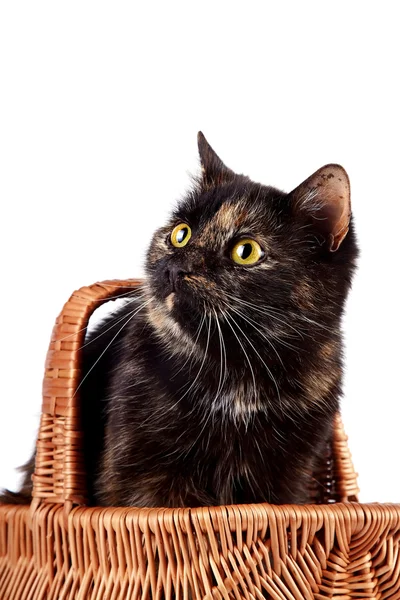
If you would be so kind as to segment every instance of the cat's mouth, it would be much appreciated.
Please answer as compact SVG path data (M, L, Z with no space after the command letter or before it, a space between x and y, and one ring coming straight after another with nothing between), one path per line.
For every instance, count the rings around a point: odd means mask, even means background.
M196 337L200 323L210 315L223 313L224 303L221 290L214 281L210 281L202 272L182 273L180 279L176 278L173 285L169 285L165 279L155 274L148 279L148 296L153 298L146 309L150 320L159 333L167 334L169 340L176 339L180 342L185 335L193 341Z
M206 278L198 274L193 273L189 274L183 273L179 277L175 276L168 279L154 275L149 281L149 288L159 304L163 305L169 313L175 312L177 318L181 312L185 313L186 311L195 312L201 312L204 304L209 300L210 287L207 282Z

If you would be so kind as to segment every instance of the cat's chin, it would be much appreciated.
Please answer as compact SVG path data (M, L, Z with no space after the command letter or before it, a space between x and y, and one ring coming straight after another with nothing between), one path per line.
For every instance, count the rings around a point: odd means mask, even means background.
M172 292L165 298L165 303L166 307L169 311L170 312L173 310L176 297L176 293Z
M194 342L192 337L184 327L180 323L176 317L181 311L176 309L176 304L178 300L176 293L172 293L163 299L159 299L153 296L146 308L148 319L154 330L158 338L168 347L169 351L182 355L193 355L194 347ZM202 356L202 350L196 346L196 350Z

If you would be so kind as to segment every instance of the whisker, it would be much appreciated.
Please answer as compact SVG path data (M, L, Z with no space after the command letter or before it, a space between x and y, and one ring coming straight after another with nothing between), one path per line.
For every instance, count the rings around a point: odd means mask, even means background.
M206 314L204 310L203 316L198 327L195 335L196 335L195 341L194 341L192 349L189 355L186 359L185 361L178 371L171 376L171 380L173 380L183 369L191 358L193 357L194 353L194 349L196 346L201 333L202 328L205 320Z
M255 311L262 314L267 316L283 324L294 331L304 340L303 334L301 332L286 321L280 319L275 315L270 312L269 311L268 307L264 307L264 310L263 310L251 303L245 301L241 299L239 300L235 297L229 294L225 294L229 297L234 300L238 304L239 302L251 308Z
M221 352L220 357L220 375L219 382L217 390L215 397L211 403L212 406L214 406L218 398L224 382L226 377L222 378L222 347L225 347L221 343L221 338L222 332L218 321L218 317L215 309L212 309L214 313L216 318L216 322L220 336L220 348ZM176 457L178 458L187 456L189 453L195 446L202 435L214 411L209 410L209 411L205 413L206 417L204 421L203 425L199 433L194 440L190 445L182 454L182 452ZM226 372L226 352L225 354L225 374ZM193 408L189 413L191 415ZM183 434L177 439L179 440ZM175 452L170 453L174 454Z
M166 409L163 408L163 414L169 412L175 408L181 401L191 390L195 385L199 377L204 365L206 359L209 346L211 326L210 323L210 318L209 316L208 325L208 333L206 347L202 362L195 378L189 387L183 395L179 397L177 401L171 406ZM151 414L146 420L141 423L140 427L142 427L153 418L154 414Z
M114 341L120 333L138 312L144 308L148 304L153 300L152 296L147 302L142 305L139 309L134 312L118 331L106 347L86 374L80 382L75 391L72 397L76 397L75 396L82 385L90 373Z
M113 284L106 282L102 282L98 285L100 285L103 287L111 287L121 289L127 289L134 290L138 288L139 286L139 284L135 283L134 285L128 286L130 285L125 285Z
M261 305L257 305L253 303L228 293L226 293L226 295L236 301L238 301L242 304L245 304L259 310L263 309L267 311L272 311L270 312L278 314L281 316L286 316L287 314L287 310L282 309L275 306L262 304Z
M278 398L281 405L281 399L278 385L271 371L257 350L250 340L244 332L237 323L238 322L234 322L243 335L255 352L265 367L276 388L278 394ZM229 318L233 318L232 316Z
M64 337L54 340L54 342L60 342L64 341L69 338L77 335L77 334L82 332L88 329L89 325L88 325L83 328L79 330L76 332L69 334ZM143 297L134 296L136 297L129 299L128 298L126 304L127 304L132 301L138 299L142 299ZM108 317L112 317L113 314L119 311L119 307L116 308L116 309L110 312L107 316ZM117 316L119 315L114 315Z
M112 296L107 297L105 301L106 302L117 299L134 295L136 299L139 295L137 291L138 290L132 289L130 291L119 294ZM96 302L104 302L104 300L104 299L99 298L101 299L94 299L91 301Z
M224 374L223 383L225 382L227 375L227 359L226 348L222 330L219 321L218 316L215 310L216 309L213 309L216 317L216 321L218 328L220 336L220 341L221 341L224 358Z
M278 352L275 347L267 336L257 327L256 328L255 322L250 318L246 317L241 313L237 310L231 307L230 310L232 311L245 321L260 335L271 347L274 351L276 355L282 366L283 367L285 366Z
M211 319L209 316L208 325L208 330L206 347L202 362L196 377L190 386L183 395L182 395L174 406L180 402L189 392L193 387L197 381L199 377L205 362L209 346L211 327Z
M231 318L233 323L237 324L232 316L228 316L228 312L226 312L225 315L227 324L228 324L241 347L247 361L249 365L252 376L254 387L254 392L257 389L255 377L253 368L246 352L243 345L230 322Z
M278 321L283 323L295 331L304 339L301 332L285 321L281 321L273 313L275 312L282 316L286 315L285 311L276 307L261 305L262 306L257 306L245 300L239 299L234 296L230 294L225 294L230 298L245 305L262 314L265 314L270 317ZM300 313L296 315L297 318L304 321L312 324L331 333L335 330L326 326ZM305 332L302 332L306 335L309 335Z
M220 349L220 376L215 399L214 399L212 403L214 406L218 398L223 385L224 380L223 379L223 360L224 356L222 343L221 340L221 330L218 319L218 315L213 307L213 311L215 315L216 323L218 329ZM226 356L225 358L225 368L226 366Z
M115 327L126 318L130 316L136 309L136 308L121 317L116 321L109 327L93 338L78 348L78 350L80 350L86 347L98 339L107 332L114 327ZM145 303L144 303L137 309L140 310L145 306Z
M334 329L333 329L315 321L304 315L299 315L301 319L316 326L329 332L330 333L334 333Z

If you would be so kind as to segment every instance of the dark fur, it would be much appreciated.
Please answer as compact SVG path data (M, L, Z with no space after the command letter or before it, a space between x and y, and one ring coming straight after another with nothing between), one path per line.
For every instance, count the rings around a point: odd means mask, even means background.
M87 465L92 502L103 505L190 506L256 502L291 503L308 502L309 476L322 454L332 430L333 417L338 409L342 375L342 340L340 322L355 263L357 249L352 222L337 251L330 251L330 217L316 218L317 201L303 201L308 188L303 186L290 195L254 182L227 169L200 135L199 145L203 174L190 194L180 203L166 226L156 232L148 252L146 281L118 313L107 318L88 338L83 357L86 374L120 328L125 325L82 385ZM256 238L265 250L265 260L251 267L235 265L229 254L234 242L242 236ZM172 228L181 221L190 224L193 236L184 248L174 248L169 242ZM227 377L222 381L224 358L215 313L218 317L226 349ZM154 298L133 317L134 307ZM207 315L199 332L199 326L205 310Z

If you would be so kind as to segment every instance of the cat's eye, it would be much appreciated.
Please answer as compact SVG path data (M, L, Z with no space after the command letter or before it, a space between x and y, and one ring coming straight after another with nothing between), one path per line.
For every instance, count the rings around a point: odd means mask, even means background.
M245 238L238 241L234 246L231 252L231 257L235 263L242 265L250 265L254 264L263 258L264 253L260 245L254 240L249 238Z
M181 247L185 246L188 242L191 236L191 229L186 223L181 223L174 228L171 234L171 243L176 247Z

